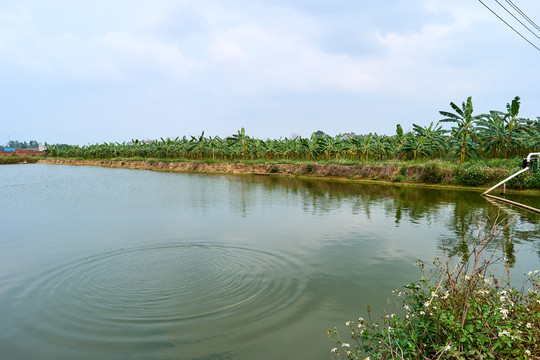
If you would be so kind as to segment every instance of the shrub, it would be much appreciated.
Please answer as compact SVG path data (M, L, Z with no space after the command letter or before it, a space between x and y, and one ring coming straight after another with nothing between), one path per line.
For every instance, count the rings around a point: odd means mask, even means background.
M529 187L529 185L534 186L533 179L532 181L533 175L529 172L525 172L511 179L506 183L509 188L516 189L524 189ZM515 173L521 169L517 168L516 168L511 171L509 171L506 175L507 177Z
M439 162L435 161L431 161L427 163L426 163L424 167L424 169L421 176L421 181L427 183L439 183L442 181L444 173L440 166Z
M536 173L531 173L531 175L527 178L526 183L526 188L533 189L540 189L540 172L534 172Z
M407 165L403 165L399 168L401 169L399 170L401 175L406 176L407 174Z
M400 182L406 180L406 176L405 176L401 174L397 175L394 179L393 177L393 182Z
M368 318L345 322L349 328L350 340L342 341L337 330L328 330L328 334L337 344L332 350L336 358L357 359L540 359L540 274L538 270L529 273L520 291L510 286L507 274L509 264L507 258L485 254L489 244L507 227L494 224L486 237L479 237L470 250L458 259L434 260L435 269L426 273L423 262L416 262L423 274L420 281L405 286L401 291L393 290L394 300L403 307L403 315L388 314L378 323L372 320L371 307L367 306ZM503 264L506 270L500 278L489 272L490 267ZM478 233L484 234L482 227Z
M454 171L455 183L468 186L479 186L487 184L491 180L491 176L488 172L488 168L482 165L473 165L466 168L458 168Z
M269 171L271 172L269 173L277 173L279 170L280 169L276 166L272 166Z
M309 174L310 173L313 171L313 166L311 164L307 164L309 165L306 165L306 170Z

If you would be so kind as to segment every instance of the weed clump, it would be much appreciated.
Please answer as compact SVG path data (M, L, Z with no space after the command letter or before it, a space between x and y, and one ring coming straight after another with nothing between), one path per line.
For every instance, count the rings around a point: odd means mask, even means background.
M425 164L423 172L421 176L421 181L425 183L429 183L434 184L442 182L444 174L439 162L435 161L430 161Z
M540 274L538 270L528 272L522 288L517 290L511 286L508 274L510 260L503 256L496 257L496 253L486 254L489 245L506 227L496 222L486 230L490 233L484 237L486 224L479 226L479 237L468 252L460 257L434 261L435 269L426 272L424 263L417 261L422 274L421 279L393 292L395 302L402 310L397 310L397 314L389 313L376 323L371 316L371 307L366 305L368 317L346 322L351 340L341 340L337 329L327 331L329 336L337 345L332 350L336 358L358 359L540 359ZM503 275L498 278L490 272L490 268L505 264Z
M479 186L486 185L492 179L488 171L488 168L482 165L475 164L466 168L457 168L454 172L454 176L456 183L460 185L471 186Z

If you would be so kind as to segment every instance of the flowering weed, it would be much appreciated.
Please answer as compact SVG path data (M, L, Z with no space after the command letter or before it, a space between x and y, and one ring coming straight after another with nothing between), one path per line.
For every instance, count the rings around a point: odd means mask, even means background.
M434 261L435 269L427 273L423 262L416 261L422 275L420 280L393 292L394 302L402 309L401 314L388 314L376 323L371 316L372 307L366 305L368 318L346 322L350 339L342 341L337 329L328 330L329 337L339 345L331 350L335 358L361 359L540 359L540 270L531 271L526 275L522 289L516 290L510 285L507 258L485 253L488 246L506 226L497 221L485 231L487 222L479 228L479 234L469 253L460 257ZM489 270L499 265L506 265L504 273L498 278Z

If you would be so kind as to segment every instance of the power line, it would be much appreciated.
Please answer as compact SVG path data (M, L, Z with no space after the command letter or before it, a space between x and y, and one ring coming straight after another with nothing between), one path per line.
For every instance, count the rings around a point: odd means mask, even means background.
M538 30L540 31L540 27L533 21L518 7L510 0L506 0L507 3L509 4L522 16L532 25Z
M485 4L482 0L478 0L480 3L496 16L510 28L526 41L532 46L540 52L540 48L535 45L518 31L513 27L509 24L494 11Z
M497 0L494 0L507 12L516 20L537 38L540 39L540 36L539 36L532 30L528 27L512 13L504 6Z

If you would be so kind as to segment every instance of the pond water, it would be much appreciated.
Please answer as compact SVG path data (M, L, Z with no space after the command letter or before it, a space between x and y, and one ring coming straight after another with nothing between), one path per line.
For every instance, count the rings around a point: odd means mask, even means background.
M540 248L540 216L503 205L490 203L476 192L410 188L285 177L182 174L132 170L34 164L0 166L0 354L7 359L329 359L332 345L325 331L364 314L364 304L371 304L380 315L387 309L391 291L419 278L414 262L418 258L430 262L434 256L441 256L443 247L455 252L470 244L476 223L488 216L512 216L514 220L505 235L514 242L516 251L511 275L519 281L525 272L539 268ZM540 197L518 196L513 198L540 208Z

